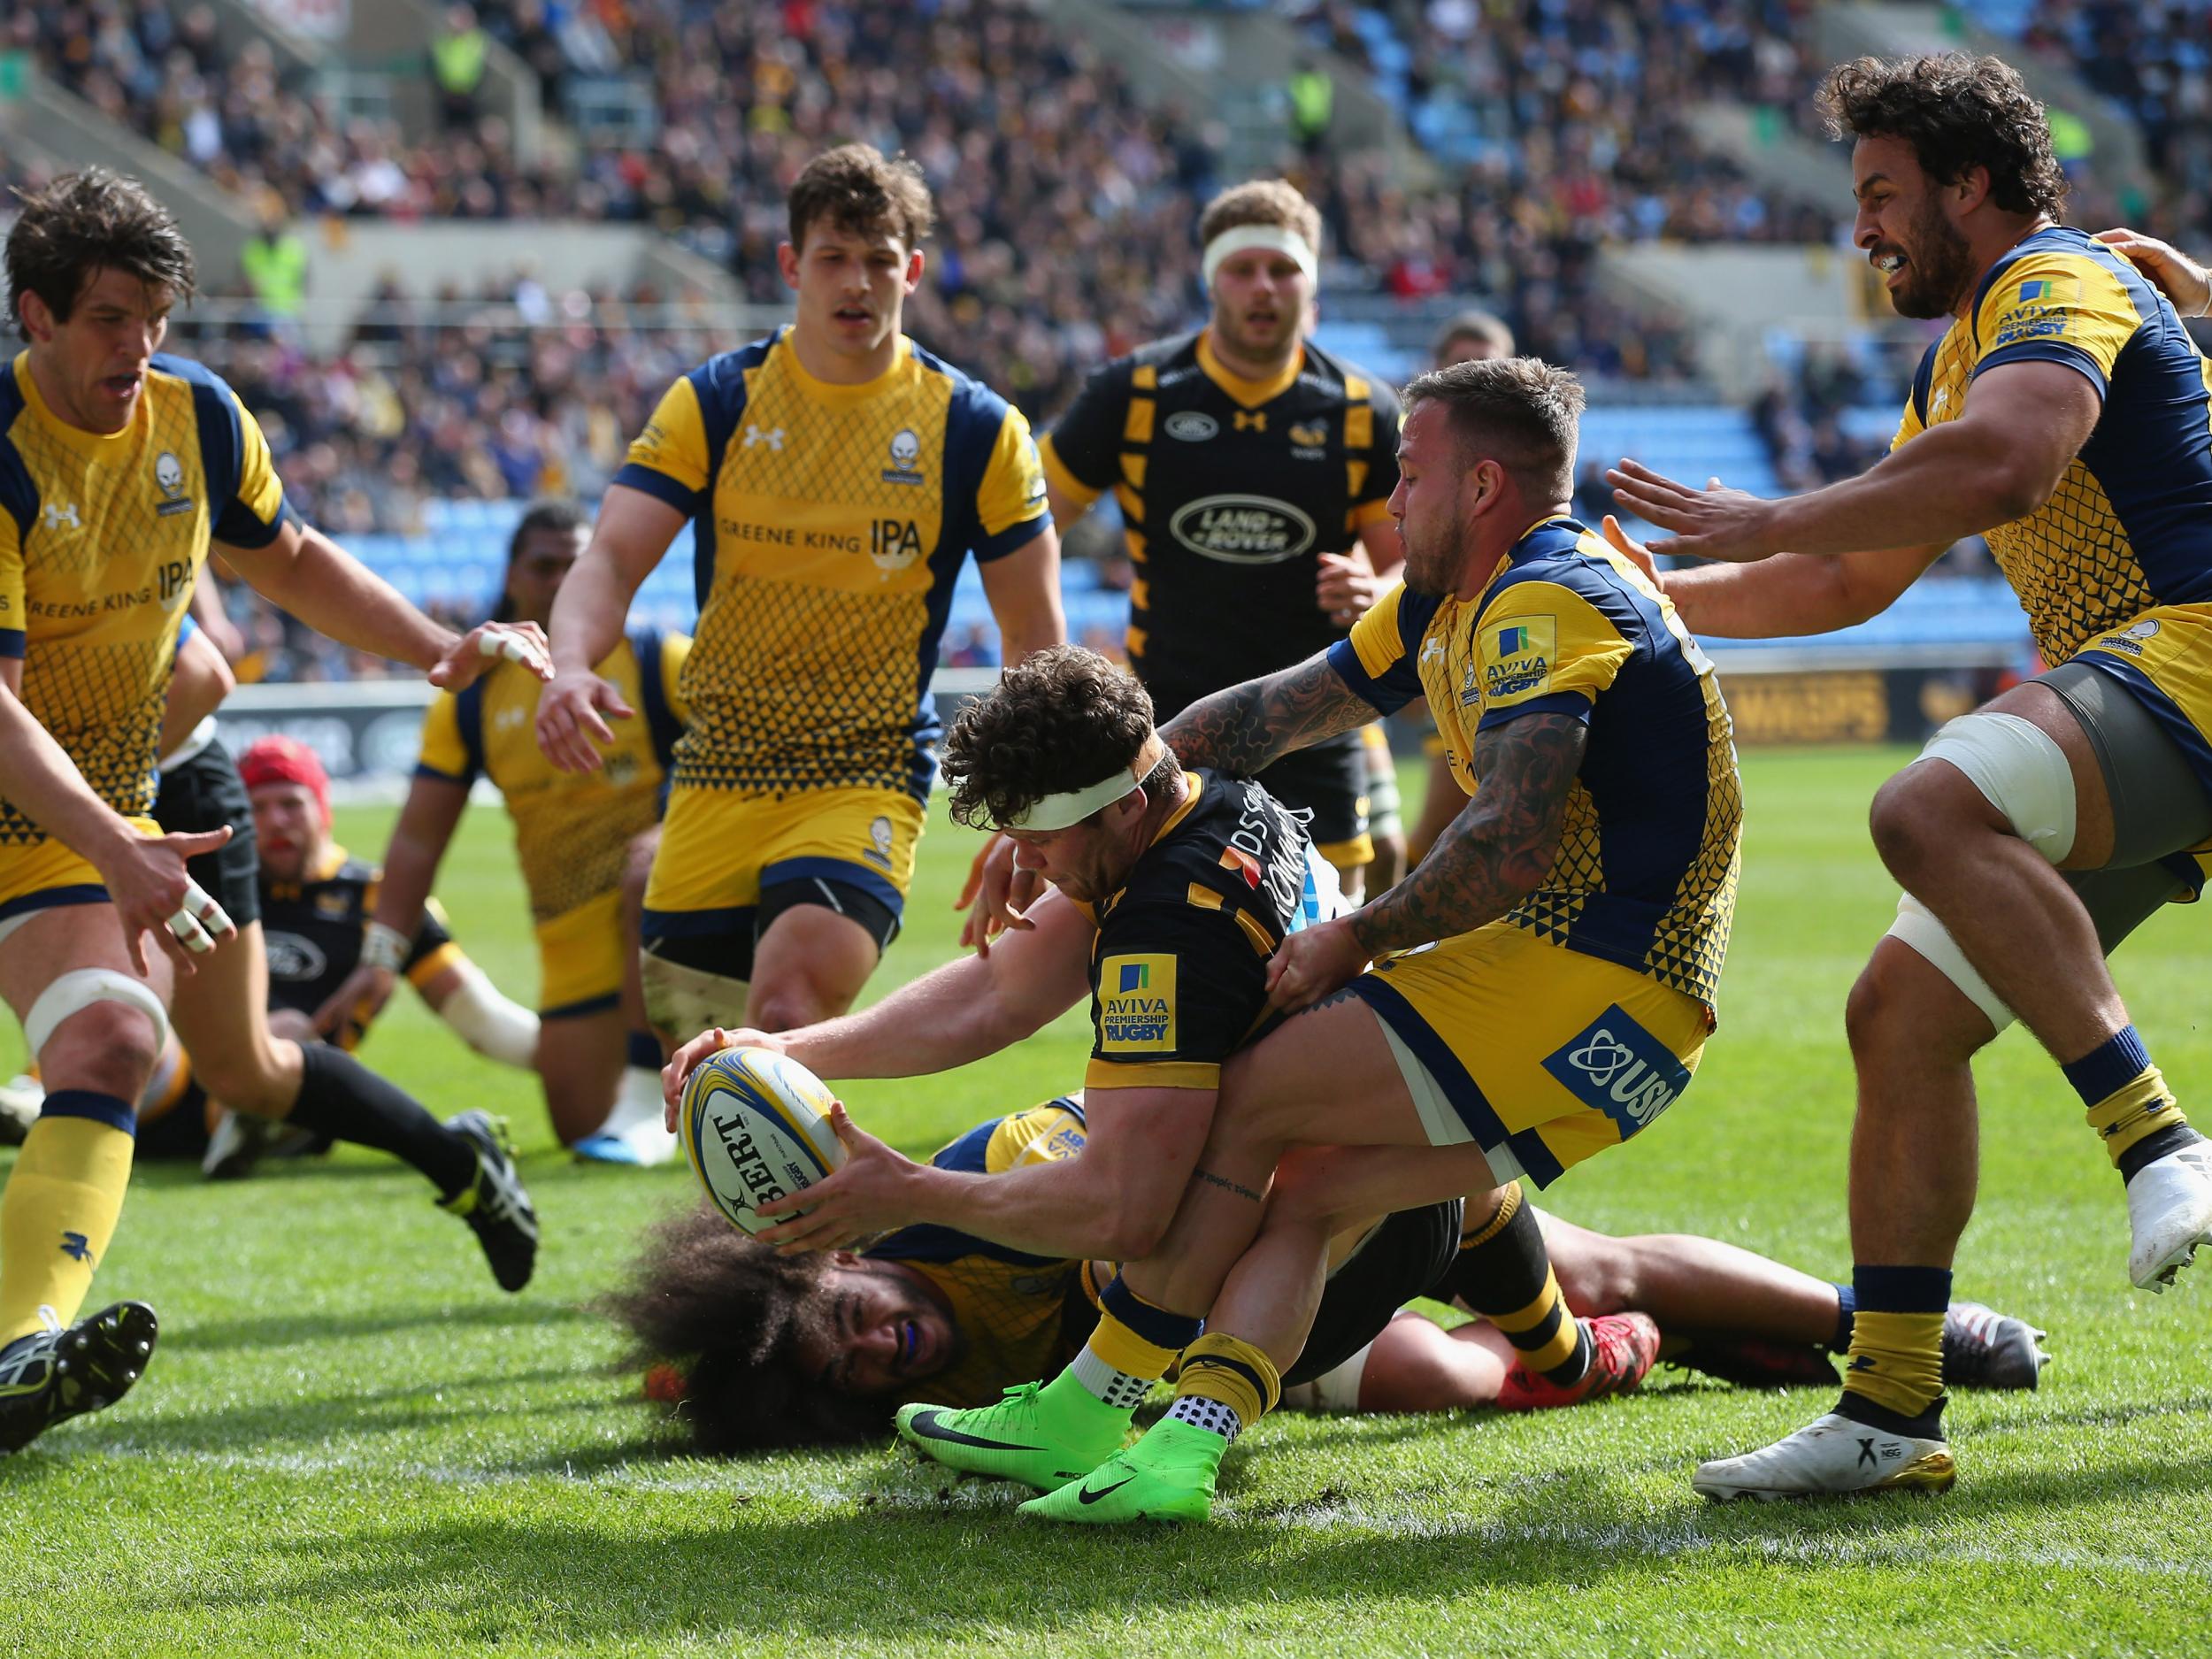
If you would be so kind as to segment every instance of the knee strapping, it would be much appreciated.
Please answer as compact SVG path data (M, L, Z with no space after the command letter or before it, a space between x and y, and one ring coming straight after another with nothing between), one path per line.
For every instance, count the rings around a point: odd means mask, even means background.
M137 1010L149 1017L154 1026L153 1051L157 1054L166 1042L169 1030L167 1014L157 996L144 982L117 970L88 968L58 974L34 1002L23 1022L26 1043L32 1056L38 1057L62 1022L100 1002L110 1002Z
M1897 916L1887 932L1927 961L1987 1017L2000 1033L2014 1022L2014 1014L1970 961L1939 919L1912 895L1901 895Z
M649 952L641 957L641 984L648 1020L656 1029L687 1037L713 1025L741 1026L745 1023L749 981L686 966Z
M2005 818L2016 833L2055 866L2071 851L2076 833L2076 797L2070 762L2058 743L2032 722L2011 714L1983 711L1955 718L1939 729L1924 748L1920 760L1942 759L1962 773Z

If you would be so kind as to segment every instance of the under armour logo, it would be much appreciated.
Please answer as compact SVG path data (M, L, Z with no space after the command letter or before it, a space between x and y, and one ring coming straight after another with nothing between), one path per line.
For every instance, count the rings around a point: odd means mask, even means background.
M1858 1466L1872 1465L1879 1467L1874 1448L1875 1442L1872 1437L1861 1437L1859 1440L1860 1455Z
M1239 431L1249 429L1263 433L1268 428L1265 412L1249 412L1239 411L1233 414L1233 429Z
M44 527L51 532L65 526L71 529L79 529L82 527L78 507L73 503L50 503L43 507L42 520Z
M1615 1073L1634 1058L1631 1050L1614 1038L1609 1029L1600 1028L1585 1047L1569 1055L1570 1063L1590 1075L1593 1082L1601 1087L1610 1081Z
M749 423L743 438L742 448L749 449L757 444L764 444L775 452L780 453L784 443L784 429L780 426L765 430Z
M77 1261L89 1263L93 1257L87 1235L78 1232L65 1231L62 1235L61 1249L64 1254Z

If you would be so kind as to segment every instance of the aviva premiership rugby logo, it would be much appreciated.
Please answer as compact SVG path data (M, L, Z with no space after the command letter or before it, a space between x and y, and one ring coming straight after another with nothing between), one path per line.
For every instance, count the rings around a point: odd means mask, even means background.
M1176 956L1167 952L1110 956L1101 965L1097 989L1099 1050L1103 1056L1171 1051L1176 1046Z
M1582 1102L1614 1120L1624 1141L1666 1110L1689 1084L1691 1073L1659 1040L1614 1004L1541 1063L1545 1070Z
M1492 705L1540 693L1548 687L1551 667L1556 657L1555 618L1532 616L1486 631L1482 644L1484 699Z

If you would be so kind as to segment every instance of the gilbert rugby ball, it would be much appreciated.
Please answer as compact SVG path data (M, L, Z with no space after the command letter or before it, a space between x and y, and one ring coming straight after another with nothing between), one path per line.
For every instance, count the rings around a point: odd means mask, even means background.
M719 1051L698 1065L685 1082L678 1131L685 1152L707 1195L726 1219L751 1234L787 1219L758 1217L756 1205L803 1189L840 1166L846 1156L827 1120L833 1093L803 1066L774 1051L758 1048L733 1048Z

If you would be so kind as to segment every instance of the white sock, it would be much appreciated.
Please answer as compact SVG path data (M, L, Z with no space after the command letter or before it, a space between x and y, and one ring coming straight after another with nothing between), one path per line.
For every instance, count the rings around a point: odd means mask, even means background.
M1156 1379L1139 1377L1122 1371L1101 1358L1087 1345L1071 1363L1068 1370L1079 1383L1103 1403L1118 1409L1133 1410L1149 1393Z
M1217 1434L1233 1442L1244 1426L1235 1410L1225 1403L1205 1396L1185 1394L1177 1396L1165 1417Z

